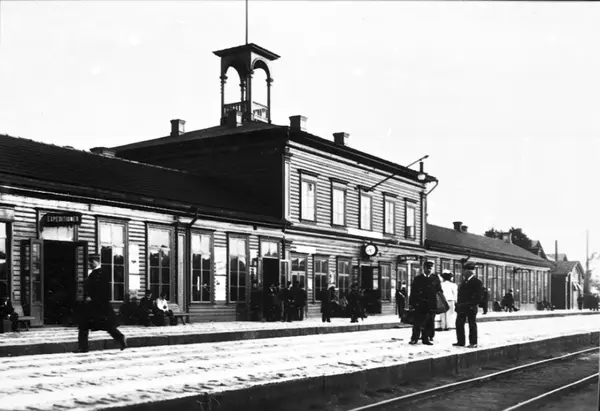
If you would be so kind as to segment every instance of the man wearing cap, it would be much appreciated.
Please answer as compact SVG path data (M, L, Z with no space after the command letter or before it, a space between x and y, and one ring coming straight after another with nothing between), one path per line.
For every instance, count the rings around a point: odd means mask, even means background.
M456 306L456 311L457 315L456 324L457 343L452 344L455 346L465 346L465 334L464 327L467 320L469 325L469 348L477 348L477 329L476 318L479 304L481 303L483 296L483 284L475 275L475 263L468 262L463 265L463 281L458 290L458 296Z
M437 290L441 288L437 279L437 275L431 275L433 262L426 262L421 273L415 277L411 285L411 293L409 299L409 308L414 312L413 329L410 344L415 345L418 341L420 336L424 345L432 345L431 339L433 338L433 321L437 304L436 295Z
M84 295L85 299L79 324L78 347L78 352L88 352L89 349L88 342L89 331L106 330L120 345L122 350L127 347L126 338L117 328L116 315L110 303L111 297L111 286L109 274L101 269L100 257L97 253L89 256L89 264L92 270L84 281Z

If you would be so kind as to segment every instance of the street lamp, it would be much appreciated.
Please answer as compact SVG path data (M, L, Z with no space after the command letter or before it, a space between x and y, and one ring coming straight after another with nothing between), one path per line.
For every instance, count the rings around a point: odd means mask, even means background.
M422 157L406 166L406 168L410 168L410 167L418 162L420 162L420 170L418 176L417 174L417 179L422 182L426 181L427 179L427 175L423 170L423 161L421 160L427 159L430 155L426 155ZM373 186L367 189L365 189L365 191L370 192L383 183L387 181L396 175L398 173L394 173L392 174ZM437 180L435 180L436 182L437 184Z

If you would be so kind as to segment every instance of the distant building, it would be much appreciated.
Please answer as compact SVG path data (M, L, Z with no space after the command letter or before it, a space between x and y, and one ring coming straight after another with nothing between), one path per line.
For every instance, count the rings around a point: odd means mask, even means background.
M552 280L552 303L559 309L577 309L577 300L580 295L583 296L584 287L584 270L579 261L567 261L565 255L564 259L560 259L555 263L551 272Z
M461 221L453 222L453 228L447 228L428 224L426 244L429 259L436 259L436 272L440 273L444 269L448 269L454 272L459 282L462 271L462 260L466 259L477 264L476 272L486 288L490 288L490 306L494 300L500 302L507 291L513 289L515 301L523 310L537 310L537 303L549 298L551 293L550 272L551 264L543 258L511 243L510 233L504 233L503 239L492 238L467 232L468 228Z

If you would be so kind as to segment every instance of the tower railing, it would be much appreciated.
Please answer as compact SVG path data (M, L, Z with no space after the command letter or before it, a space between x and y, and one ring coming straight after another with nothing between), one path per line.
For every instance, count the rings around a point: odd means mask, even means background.
M256 120L266 122L268 122L269 118L269 108L263 104L253 101L251 105L249 101L243 101L234 103L224 104L223 108L224 114L223 112L224 117L228 115L226 114L231 111L239 111L243 113L251 113L252 120Z

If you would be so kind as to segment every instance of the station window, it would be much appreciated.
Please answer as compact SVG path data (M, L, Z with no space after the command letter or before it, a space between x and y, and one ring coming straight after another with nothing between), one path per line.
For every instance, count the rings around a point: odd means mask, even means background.
M212 239L210 234L192 233L191 240L191 287L192 291L191 302L211 302L211 283L212 249Z
M384 228L384 233L389 234L395 234L395 202L390 198L386 198L384 202L384 217L385 221Z
M360 229L367 230L372 230L372 197L361 192L360 197Z
M332 225L341 226L345 226L346 222L346 190L338 187L332 186Z
M292 254L291 258L292 262L291 267L292 283L299 280L300 285L306 288L307 261L307 256L301 255L296 255ZM282 288L288 284L281 284Z
M122 302L124 299L126 287L125 258L125 245L126 227L125 223L115 222L99 221L99 236L101 264L102 269L110 279L111 285L111 301Z
M300 218L303 220L316 221L316 217L317 201L316 192L317 186L316 181L310 180L303 176L302 175L301 184L301 213Z
M405 225L405 238L413 240L416 239L416 208L415 204L410 203L406 202Z
M230 237L228 250L229 256L229 302L244 302L246 299L246 291L247 287L246 283L248 272L248 250L247 252L248 241L246 238L234 237Z
M349 291L350 287L350 271L351 261L348 259L338 258L337 265L337 285L339 296L340 298L347 295Z
M172 253L171 249L172 239L172 233L170 229L165 229L149 227L148 232L148 263L150 274L150 288L154 298L159 297L162 292L166 293L167 298L171 298L171 267Z
M322 292L326 290L328 286L328 257L314 256L314 290L315 300L322 301Z
M10 249L9 234L9 228L8 223L4 222L0 222L0 298L4 296L13 297L10 295L9 268L9 258L8 258Z
M381 264L379 272L380 274L379 285L380 293L380 297L382 301L391 301L391 266L388 264Z

